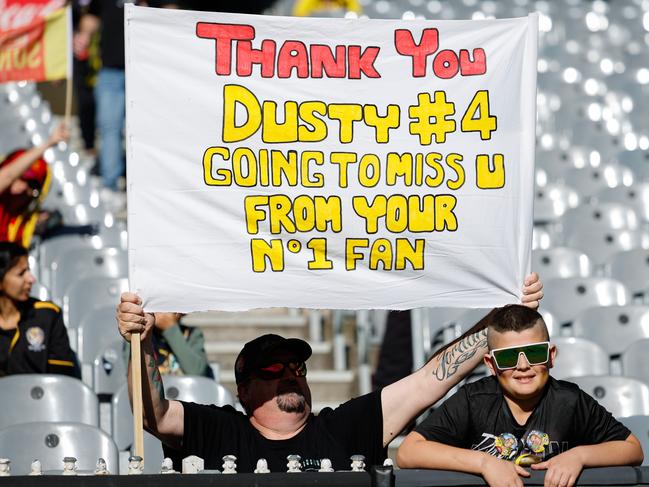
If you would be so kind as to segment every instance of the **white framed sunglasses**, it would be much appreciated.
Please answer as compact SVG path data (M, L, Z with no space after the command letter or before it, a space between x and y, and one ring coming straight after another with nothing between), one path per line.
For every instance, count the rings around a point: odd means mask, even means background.
M516 368L520 354L524 354L529 365L540 365L549 362L549 354L550 342L547 341L543 342L539 342L490 350L490 354L499 370L506 370Z

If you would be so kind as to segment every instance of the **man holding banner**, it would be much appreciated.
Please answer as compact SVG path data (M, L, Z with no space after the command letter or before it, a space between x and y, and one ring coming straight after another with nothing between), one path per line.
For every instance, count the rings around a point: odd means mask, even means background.
M538 16L486 21L420 21L265 17L154 9L125 5L129 251L130 287L138 293L124 295L117 314L121 333L127 340L131 332L143 332L146 426L170 446L205 457L207 467L218 467L218 455L234 453L242 470L252 471L256 455L265 456L272 470L281 470L280 455L301 454L311 469L327 454L337 469L348 468L347 456L360 452L373 464L382 460L385 446L420 412L438 400L477 363L485 348L484 333L475 330L439 354L419 371L375 393L351 401L313 420L303 364L310 352L304 345L266 336L244 346L237 378L239 396L249 415L214 409L203 410L164 399L148 341L152 312L190 312L213 309L236 311L267 307L362 309L407 309L438 306L486 308L522 301L537 307L541 284L530 272L533 199ZM295 402L279 400L285 394L303 397Z
M350 455L363 454L368 465L381 464L386 456L386 447L416 416L439 400L455 385L480 363L487 350L486 330L488 315L460 338L438 352L424 367L405 378L382 389L346 402L334 410L326 408L316 417L311 413L311 396L307 381L306 361L311 354L311 346L299 339L286 339L277 335L264 335L246 344L234 364L239 399L247 414L243 414L230 407L205 406L165 399L161 377L156 365L151 339L155 319L152 313L144 313L139 296L124 292L116 315L120 334L128 341L133 333L142 333L143 370L142 375L145 427L164 443L166 455L172 457L179 469L181 459L192 454L205 459L205 469L220 469L222 457L229 454L237 456L238 472L253 472L258 458L265 458L271 471L278 472L285 471L286 457L291 454L301 455L303 470L319 470L321 458L329 458L336 470L348 470ZM521 302L536 309L542 296L542 285L535 273L527 277ZM132 398L132 377L129 377L129 393Z

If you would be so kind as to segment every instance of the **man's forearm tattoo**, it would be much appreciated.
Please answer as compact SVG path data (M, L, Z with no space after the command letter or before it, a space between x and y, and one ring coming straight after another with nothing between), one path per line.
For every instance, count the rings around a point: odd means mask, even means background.
M487 331L484 329L476 333L467 336L442 352L438 364L433 370L433 375L436 379L441 381L452 377L458 370L461 365L472 358L481 349L487 347Z
M154 357L150 355L148 365L151 370L151 380L154 387L159 394L161 399L165 398L164 397L164 390L160 373L156 365L156 361Z

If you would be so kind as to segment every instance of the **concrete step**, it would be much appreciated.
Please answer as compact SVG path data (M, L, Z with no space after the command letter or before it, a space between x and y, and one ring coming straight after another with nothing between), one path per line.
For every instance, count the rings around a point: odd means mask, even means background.
M240 313L214 312L194 313L185 317L182 321L187 325L200 327L203 331L206 342L240 341L244 343L255 338L264 333L276 333L286 337L308 338L308 317L302 314L288 314L285 309L284 312L278 313L244 312Z
M355 373L350 371L316 370L308 372L307 376L314 403L321 403L338 404L357 396L357 387ZM220 383L236 395L236 387L234 375L234 371L231 369L220 371Z
M230 371L234 369L234 363L238 355L245 343L244 341L219 341L205 342L205 349L210 363L218 363L222 371ZM333 368L332 349L332 342L320 342L318 343L310 343L313 353L307 362L309 372L319 370Z

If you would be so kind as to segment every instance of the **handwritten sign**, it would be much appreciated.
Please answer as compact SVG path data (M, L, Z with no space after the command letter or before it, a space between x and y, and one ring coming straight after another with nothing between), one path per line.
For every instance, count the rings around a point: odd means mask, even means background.
M493 306L517 301L530 260L534 150L537 18L475 21L406 21L294 18L158 10L126 5L129 254L131 287L142 295L148 309L161 311L234 310L273 306L406 309L421 306Z

